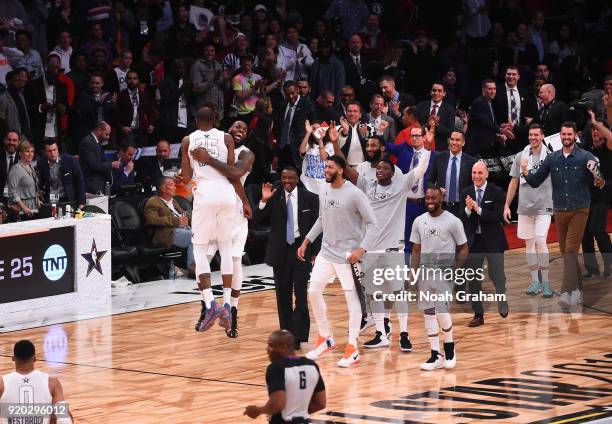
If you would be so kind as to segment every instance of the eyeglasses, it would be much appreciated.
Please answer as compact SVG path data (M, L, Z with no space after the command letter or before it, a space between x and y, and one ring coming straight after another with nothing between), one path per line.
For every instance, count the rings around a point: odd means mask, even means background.
M411 138L420 138L424 136L421 134L410 134Z

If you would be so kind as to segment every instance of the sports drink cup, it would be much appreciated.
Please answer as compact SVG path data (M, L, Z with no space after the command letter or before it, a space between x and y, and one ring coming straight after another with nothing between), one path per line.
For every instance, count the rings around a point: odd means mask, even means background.
M59 219L57 215L57 205L54 203L52 203L51 208L51 216L54 218Z

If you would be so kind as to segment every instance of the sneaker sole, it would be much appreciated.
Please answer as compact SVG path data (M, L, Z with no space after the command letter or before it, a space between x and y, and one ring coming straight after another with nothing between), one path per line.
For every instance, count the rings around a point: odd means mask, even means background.
M219 320L219 326L228 330L231 328L231 319L229 319L225 317L221 317Z
M405 352L412 352L413 349L411 348L407 349L405 348L401 348L400 346L400 351Z
M210 329L213 325L216 319L216 317L212 319L207 323L204 321L201 323L198 331L200 332L204 332Z
M541 294L541 291L533 292L531 292L527 291L526 294L530 296L535 296L539 294L540 292Z
M364 347L368 349L373 349L385 347L389 347L390 345L390 343L386 344L370 345L368 345L364 344Z
M548 295L542 294L542 298L551 298L555 295L552 294Z
M333 345L333 346L327 349L313 358L307 354L311 353L309 351L306 355L306 357L309 359L314 360L318 359L325 354L331 351L336 350L337 346L338 345Z
M357 365L361 362L361 358L357 360L348 365L345 365L337 364L338 367L345 368L349 368Z

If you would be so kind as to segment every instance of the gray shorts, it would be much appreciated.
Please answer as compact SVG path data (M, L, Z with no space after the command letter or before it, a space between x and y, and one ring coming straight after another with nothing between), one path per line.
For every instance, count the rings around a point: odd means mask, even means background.
M422 311L433 308L438 312L444 313L448 311L453 298L453 287L454 285L452 280L446 280L444 276L446 268L437 268L424 266L423 273L418 283L418 287L417 298L420 310Z

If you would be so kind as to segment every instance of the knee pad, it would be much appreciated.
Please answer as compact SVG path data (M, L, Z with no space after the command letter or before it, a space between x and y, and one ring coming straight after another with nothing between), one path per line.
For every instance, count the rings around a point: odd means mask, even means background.
M203 274L210 274L210 263L208 259L208 244L193 244L194 259L196 267L196 276Z

